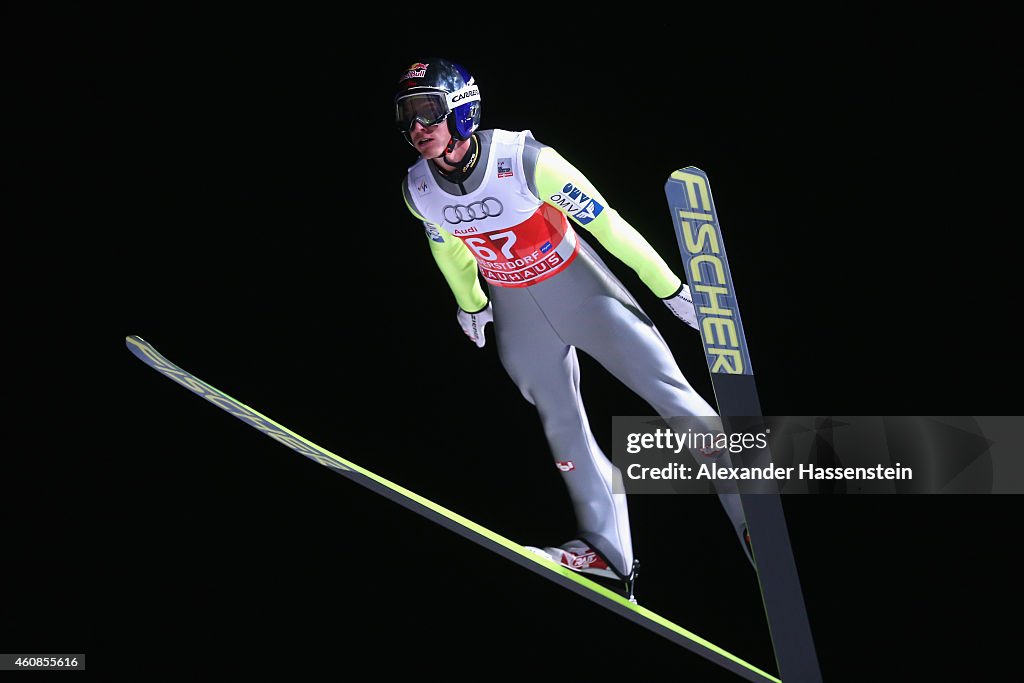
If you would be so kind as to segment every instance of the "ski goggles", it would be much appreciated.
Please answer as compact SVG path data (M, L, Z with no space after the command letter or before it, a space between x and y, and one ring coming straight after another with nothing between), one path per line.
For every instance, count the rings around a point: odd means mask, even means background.
M422 126L427 127L437 125L445 121L452 109L461 105L480 100L479 89L473 84L464 87L452 93L446 93L437 91L413 93L399 97L395 102L396 110L396 123L400 131L406 133L410 131L414 123L418 121Z
M433 126L445 121L450 111L443 93L422 93L403 96L396 101L396 122L400 131L409 132L416 121L425 127Z

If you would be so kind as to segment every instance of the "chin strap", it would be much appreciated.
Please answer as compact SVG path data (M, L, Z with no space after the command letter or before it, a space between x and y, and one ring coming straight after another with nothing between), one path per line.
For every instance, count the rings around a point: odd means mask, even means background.
M458 167L459 163L452 161L447 157L453 152L457 142L452 135L445 149L436 158L438 158L452 166Z
M444 152L436 157L441 159L447 164L455 168L451 171L439 170L441 174L453 182L462 182L469 174L474 166L478 156L478 147L476 136L471 136L469 148L466 153L461 159L457 161L451 159L446 156L453 151L457 141L452 136Z

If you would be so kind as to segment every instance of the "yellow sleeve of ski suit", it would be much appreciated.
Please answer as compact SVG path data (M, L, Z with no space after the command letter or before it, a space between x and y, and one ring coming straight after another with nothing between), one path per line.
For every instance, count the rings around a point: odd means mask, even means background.
M635 271L643 283L659 298L667 298L676 293L682 283L680 279L640 233L614 210L586 177L551 147L544 147L539 151L534 177L535 184L539 198L566 213L578 225L572 214L557 203L551 201L551 197L562 194L568 183L597 202L604 208L591 220L582 226L599 241L606 250Z
M484 292L478 277L478 265L474 256L461 240L444 232L440 227L427 221L418 211L410 199L403 182L403 197L407 207L412 214L424 223L429 247L437 265L449 286L459 307L466 312L478 312L487 306L488 298Z

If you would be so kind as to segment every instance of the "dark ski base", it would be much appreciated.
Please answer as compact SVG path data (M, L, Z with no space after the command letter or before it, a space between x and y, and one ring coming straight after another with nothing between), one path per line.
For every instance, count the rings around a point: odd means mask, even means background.
M761 416L761 409L733 282L707 175L697 167L687 167L671 173L665 188L687 281L690 286L719 412L727 432L753 432L751 423ZM754 558L779 673L786 683L820 683L822 679L791 546L780 496L775 492L745 492L741 486L740 497ZM766 448L752 455L756 459L771 458Z

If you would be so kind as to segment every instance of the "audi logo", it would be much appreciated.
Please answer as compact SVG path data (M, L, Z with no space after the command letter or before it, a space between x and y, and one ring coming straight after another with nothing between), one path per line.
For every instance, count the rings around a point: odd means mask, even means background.
M495 217L503 214L503 205L497 198L488 197L481 201L473 202L468 205L446 205L443 209L443 220L450 224L456 224L482 220L489 217Z

